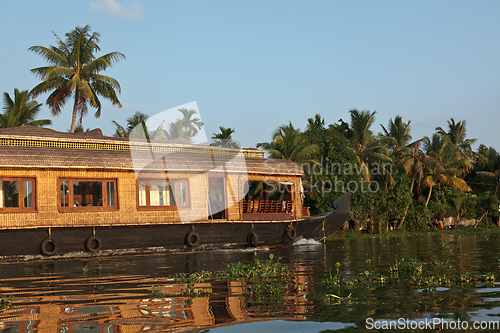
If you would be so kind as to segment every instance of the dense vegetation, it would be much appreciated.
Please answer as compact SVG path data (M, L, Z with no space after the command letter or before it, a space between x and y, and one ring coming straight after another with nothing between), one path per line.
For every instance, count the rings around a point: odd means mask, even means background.
M466 138L466 121L456 122L453 118L449 120L447 130L438 126L431 136L413 140L410 131L410 121L404 122L401 116L390 119L387 127L381 125L382 131L376 134L372 131L376 112L350 110L350 123L342 121L326 126L323 118L318 114L313 118L309 118L306 130L302 132L291 125L279 129L271 142L259 144L259 147L266 149L271 157L294 160L302 165L304 170L305 205L310 206L312 214L325 212L331 209L332 201L347 192L351 192L351 226L358 226L358 221L365 221L369 231L381 232L394 228L411 231L425 229L436 225L446 217L452 217L454 224L458 224L461 218L476 219L478 223L498 223L499 201L500 157L494 148L481 145L476 152L471 148L476 140ZM306 159L286 154L291 148L306 153Z

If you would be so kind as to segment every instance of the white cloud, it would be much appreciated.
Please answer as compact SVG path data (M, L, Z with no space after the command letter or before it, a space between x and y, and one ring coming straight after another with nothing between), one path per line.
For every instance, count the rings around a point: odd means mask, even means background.
M102 0L98 1L89 3L90 7L94 10L110 14L117 17L125 19L140 19L144 18L142 6L138 1L128 2L126 6L120 4L115 0Z

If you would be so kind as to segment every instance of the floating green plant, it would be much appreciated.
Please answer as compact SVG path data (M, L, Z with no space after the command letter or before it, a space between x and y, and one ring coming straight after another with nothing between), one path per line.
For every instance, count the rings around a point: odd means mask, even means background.
M12 297L10 296L8 297L4 296L6 295L0 294L0 311L2 311L7 308L11 306L12 304Z
M484 281L495 281L495 278L494 273L490 272L488 272L488 274L487 272L483 278Z
M346 297L344 297L338 296L334 294L325 294L324 299L325 304L332 305L332 304L336 305L344 303L351 304L352 304L354 300L351 297L352 293L351 293Z
M163 297L162 288L161 286L153 286L155 285L151 286L151 290L150 292L151 298L161 298Z
M89 275L89 272L90 270L88 266L89 265L85 265L82 270L83 271L83 275L86 277L90 276Z
M409 259L401 258L388 267L388 275L384 275L383 272L374 272L366 270L353 275L352 272L341 273L339 269L341 264L336 265L336 273L334 274L332 268L329 269L326 277L323 281L323 285L327 288L327 294L332 294L332 287L339 291L345 288L350 288L371 287L377 284L381 285L386 284L405 284L415 288L427 287L434 288L440 286L450 286L455 285L459 286L476 283L477 281L481 281L490 283L495 280L494 273L486 273L483 275L476 275L471 272L464 272L453 274L439 272L439 270L452 268L447 262L438 260L424 261L413 258Z

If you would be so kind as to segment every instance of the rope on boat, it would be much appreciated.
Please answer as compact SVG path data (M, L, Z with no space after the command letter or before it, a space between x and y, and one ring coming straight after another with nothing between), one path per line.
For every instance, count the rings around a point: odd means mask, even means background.
M322 229L324 237L323 240L326 244L326 239L325 224L325 217L322 222Z

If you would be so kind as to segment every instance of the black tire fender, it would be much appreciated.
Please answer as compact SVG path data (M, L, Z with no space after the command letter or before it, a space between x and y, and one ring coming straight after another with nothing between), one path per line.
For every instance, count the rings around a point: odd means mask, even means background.
M288 227L286 231L286 235L289 240L294 240L296 238L297 234L297 233L293 226L289 226L291 227Z
M247 242L249 246L254 247L258 245L259 239L257 234L258 233L252 232L248 234L247 238Z
M93 252L93 253L98 251L101 247L102 242L100 238L97 236L93 235L88 238L85 243L85 246L88 251ZM97 245L97 246L95 245L96 243Z
M43 240L40 246L40 250L43 255L48 256L54 255L58 250L58 246L57 242L53 239L49 237Z
M199 234L194 231L192 231L188 233L185 240L186 240L186 244L191 247L193 247L199 244L200 238Z

